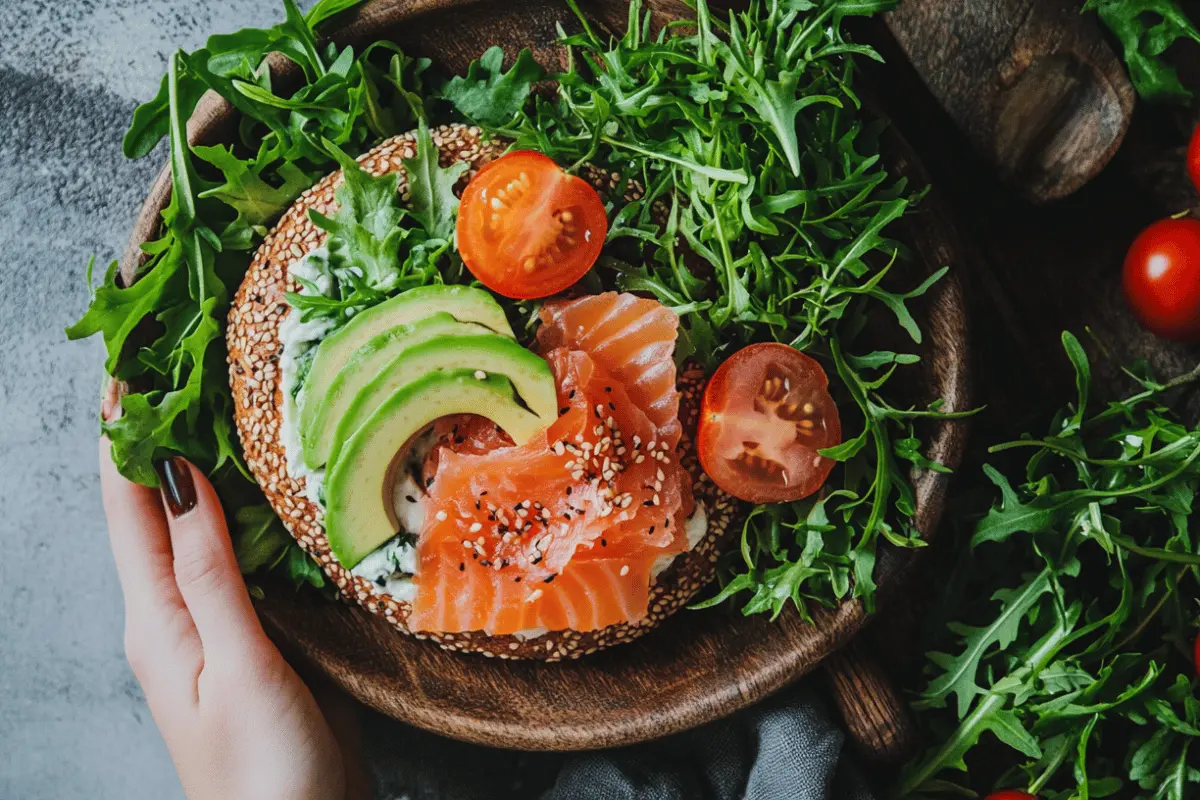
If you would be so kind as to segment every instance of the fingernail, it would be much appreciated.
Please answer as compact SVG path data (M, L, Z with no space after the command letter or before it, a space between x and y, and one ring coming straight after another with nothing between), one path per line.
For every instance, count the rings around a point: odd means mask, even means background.
M198 500L191 470L184 460L176 457L157 462L156 467L160 480L160 488L165 503L173 518L179 518L195 508Z

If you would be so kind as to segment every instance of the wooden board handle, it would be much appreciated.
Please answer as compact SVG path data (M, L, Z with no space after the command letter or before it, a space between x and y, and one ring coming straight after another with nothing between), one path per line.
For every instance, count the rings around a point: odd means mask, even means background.
M1079 0L907 0L885 17L888 27L930 90L977 150L994 164L1003 178L1038 203L1067 196L1095 176L1111 160L1129 127L1135 95L1122 64L1109 45L1094 14L1081 15Z
M920 743L916 728L908 709L878 660L860 636L825 661L823 671L851 738L862 757L872 766L898 767L916 754Z

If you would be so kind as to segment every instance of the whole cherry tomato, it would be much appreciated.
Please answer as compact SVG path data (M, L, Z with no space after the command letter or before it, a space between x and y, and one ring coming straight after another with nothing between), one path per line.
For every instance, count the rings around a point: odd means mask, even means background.
M1164 338L1188 341L1200 338L1200 220L1185 218L1161 220L1146 228L1133 243L1124 261L1123 284L1126 297L1133 312L1147 329Z
M1003 790L989 795L985 800L1039 800L1036 796L1023 791L1013 790Z
M1194 646L1194 664L1197 675L1200 675L1200 634L1198 634Z

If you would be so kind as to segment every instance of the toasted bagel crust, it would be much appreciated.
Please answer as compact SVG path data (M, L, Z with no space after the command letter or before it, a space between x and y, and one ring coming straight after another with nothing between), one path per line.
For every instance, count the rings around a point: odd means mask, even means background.
M353 575L333 558L324 530L321 509L303 496L304 480L289 475L281 439L283 397L282 378L278 366L280 354L279 324L290 311L284 292L300 290L288 274L288 264L323 244L327 235L309 220L309 208L330 216L336 211L335 193L343 178L338 170L302 194L261 244L234 298L228 318L227 338L229 371L237 430L248 466L273 508L300 546L318 562L346 600L354 601L407 634L408 602L397 600L368 580ZM693 369L681 375L683 437L680 460L694 478L695 493L708 513L708 534L692 551L677 558L651 587L648 616L637 623L626 623L591 632L555 631L530 639L474 633L412 634L453 650L479 652L490 658L555 660L575 658L643 635L692 598L699 589L713 578L719 548L735 510L735 502L715 487L699 467L693 444L703 382L703 373ZM443 166L462 160L470 166L462 182L505 150L501 143L483 141L477 128L451 124L431 130ZM400 172L399 191L404 200L408 194L402 159L415 156L416 135L412 132L386 140L357 160L372 175ZM587 178L602 192L615 189L616 177L594 172Z

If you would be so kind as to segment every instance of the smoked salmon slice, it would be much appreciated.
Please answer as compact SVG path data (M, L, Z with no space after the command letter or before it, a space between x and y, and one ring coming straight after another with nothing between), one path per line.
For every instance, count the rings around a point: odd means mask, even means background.
M646 616L653 566L658 557L685 552L687 544L683 523L694 507L690 476L676 459L679 427L673 351L677 326L661 316L674 314L659 304L626 295L610 295L607 304L596 305L588 298L557 305L546 323L565 326L538 339L556 380L560 416L549 428L519 447L478 417L442 422L440 444L426 465L428 484L424 526L418 541L417 590L408 621L412 630L441 632L482 631L494 635L544 629L590 631ZM608 336L591 336L590 317L570 307L587 301L598 329L610 331ZM648 389L659 384L659 374L669 377L659 396L650 396ZM657 353L668 367L651 365L648 353ZM612 337L627 339L619 346L611 344Z
M540 313L542 324L536 337L543 354L562 345L585 352L623 383L630 396L646 413L658 428L658 439L675 448L680 436L679 407L680 399L673 357L679 322L676 314L657 301L625 293L609 292L575 299L546 302Z

